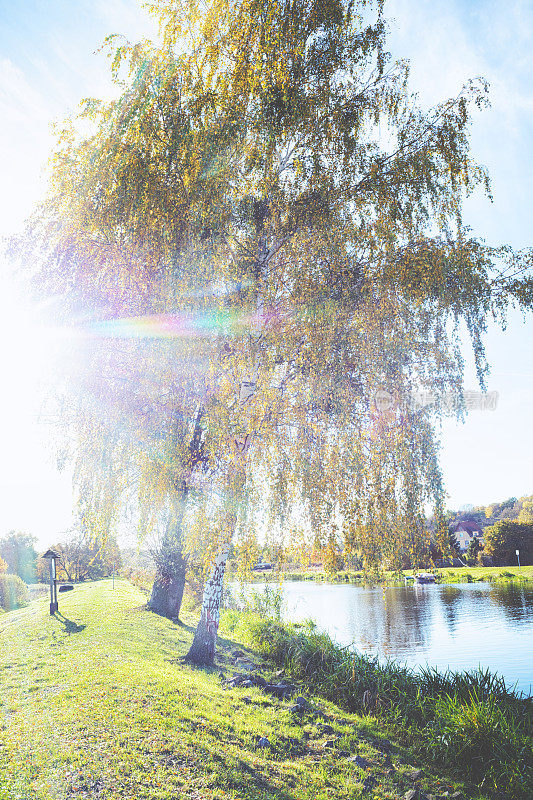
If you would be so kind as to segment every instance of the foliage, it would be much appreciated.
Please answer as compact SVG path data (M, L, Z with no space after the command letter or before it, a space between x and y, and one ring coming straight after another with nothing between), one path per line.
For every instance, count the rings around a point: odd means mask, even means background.
M344 567L344 563L339 545L338 538L335 534L336 532L334 525L326 541L325 547L323 549L323 562L326 575L333 575Z
M485 539L485 551L492 557L496 565L515 565L517 561L516 550L520 550L520 563L526 565L533 565L533 523L527 523L502 521L485 529L484 533Z
M466 560L469 565L474 566L479 560L479 556L483 548L477 536L473 536L468 546L466 554Z
M447 695L437 699L434 724L429 726L428 749L437 762L455 765L458 774L464 774L465 764L475 781L483 781L484 786L498 792L504 791L510 796L527 797L533 784L533 770L529 756L533 747L531 719L527 725L528 737L524 736L524 721L516 719L507 706L502 706L497 697L491 695L482 699L474 687L466 700Z
M103 539L89 536L88 534L75 529L67 541L53 546L53 550L60 555L56 565L58 579L77 582L87 580L93 580L108 576L120 570L122 564L120 551L115 540L110 537ZM42 579L47 582L48 578L45 574Z
M235 621L241 612L248 614L257 615L262 618L271 618L280 622L283 608L283 592L281 586L274 584L264 584L261 589L253 589L248 586L242 587L240 591L236 590L231 592L225 604L226 626L228 626L229 612L236 612Z
M0 540L0 556L7 564L7 571L18 576L27 583L35 581L37 554L34 546L35 542L35 538L31 535L20 532L10 531L7 535Z
M450 511L446 514L449 524L465 520L473 521L483 528L504 520L522 522L533 522L533 495L519 498L513 497L501 502L493 503L485 507L481 506L476 507L471 506L458 512Z
M0 608L5 611L9 611L20 607L26 605L29 599L27 586L18 575L1 572L0 575Z
M528 497L520 498L521 505L517 521L521 523L533 523L533 497Z
M155 573L148 570L137 567L128 567L127 569L122 571L122 576L132 584L146 594L149 594L153 586Z
M7 572L8 566L6 561L4 561L0 556L0 574Z

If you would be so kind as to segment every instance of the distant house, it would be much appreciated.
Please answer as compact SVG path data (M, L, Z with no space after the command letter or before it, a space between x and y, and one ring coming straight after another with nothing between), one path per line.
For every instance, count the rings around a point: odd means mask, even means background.
M473 520L466 519L455 522L451 525L449 529L450 534L454 536L457 542L458 547L461 552L466 552L473 538L477 538L481 545L484 546L483 530L478 523Z

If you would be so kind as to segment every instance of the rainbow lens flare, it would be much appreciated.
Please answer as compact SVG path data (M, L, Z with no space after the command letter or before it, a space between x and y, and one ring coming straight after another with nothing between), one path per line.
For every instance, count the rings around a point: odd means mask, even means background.
M263 323L264 317L259 313L250 314L239 311L223 310L221 311L192 314L188 313L177 313L109 319L91 323L87 326L90 332L98 335L115 338L196 338L221 333L225 335L239 335Z

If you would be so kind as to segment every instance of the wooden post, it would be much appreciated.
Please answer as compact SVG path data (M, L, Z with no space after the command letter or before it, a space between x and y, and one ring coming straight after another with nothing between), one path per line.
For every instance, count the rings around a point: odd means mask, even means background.
M56 568L56 561L60 556L52 550L50 549L41 557L49 560L49 570L50 592L50 615L53 615L58 609L57 591Z

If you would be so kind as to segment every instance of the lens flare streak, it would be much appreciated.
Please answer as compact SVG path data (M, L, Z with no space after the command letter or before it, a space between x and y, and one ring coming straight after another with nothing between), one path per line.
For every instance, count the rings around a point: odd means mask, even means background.
M136 317L108 319L88 324L87 328L91 333L112 338L196 338L221 333L228 335L238 335L263 322L263 316L257 313L252 314L235 311L226 310L198 314L178 313L142 316Z

